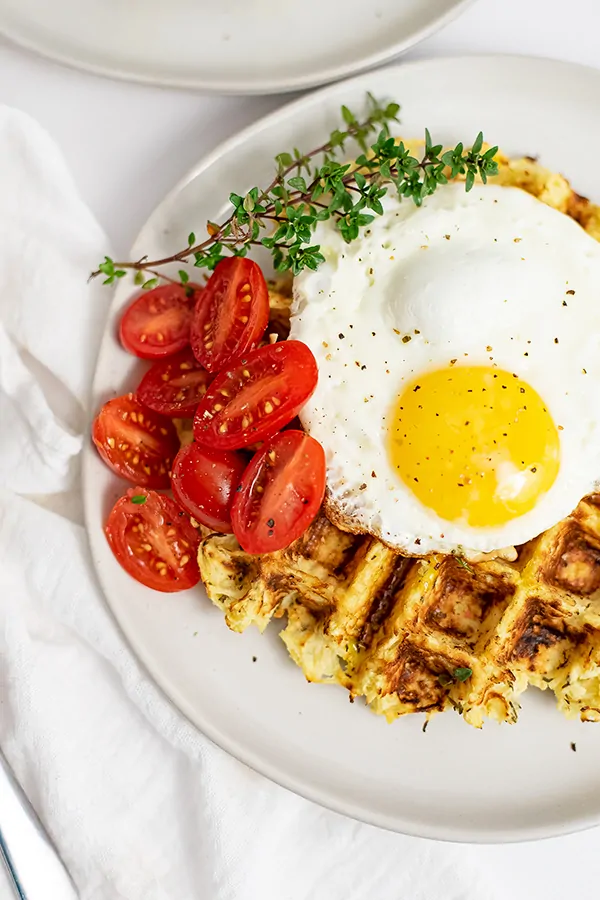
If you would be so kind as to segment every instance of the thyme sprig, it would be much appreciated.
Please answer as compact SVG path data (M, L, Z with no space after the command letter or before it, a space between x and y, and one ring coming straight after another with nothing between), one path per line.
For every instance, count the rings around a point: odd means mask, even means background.
M316 269L324 260L320 245L310 243L318 223L331 219L344 240L349 243L384 210L382 200L389 190L395 190L399 198L408 198L418 206L441 185L458 176L464 176L466 191L471 190L478 176L484 181L497 172L496 146L483 151L483 134L479 134L470 149L459 143L452 149L444 151L441 144L434 145L429 131L425 130L425 148L421 159L417 158L390 134L390 123L398 120L399 104L393 102L382 104L368 94L366 115L361 120L345 105L340 110L346 128L333 130L325 143L307 153L295 150L276 155L276 175L265 190L254 186L245 195L230 193L231 212L222 223L207 222L208 237L198 241L194 232L189 234L187 246L173 255L159 259L116 262L107 256L91 276L105 275L105 285L124 277L129 269L135 272L135 283L146 289L155 287L160 279L175 280L161 272L161 267L177 262L211 270L227 255L245 256L251 247L260 246L270 250L275 271L297 274L304 268ZM351 162L340 161L349 142L355 142L362 152ZM177 274L184 285L190 279L185 269Z

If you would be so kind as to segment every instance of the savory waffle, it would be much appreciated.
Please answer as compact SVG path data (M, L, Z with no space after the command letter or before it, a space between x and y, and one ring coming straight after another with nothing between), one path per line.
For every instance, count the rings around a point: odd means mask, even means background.
M372 537L347 533L321 515L300 539L284 551L256 558L243 552L232 535L208 535L199 546L200 571L210 599L223 609L228 626L237 632L255 624L262 632L272 618L287 615L287 627L280 633L291 655L310 681L337 683L349 689L351 699L362 695L373 711L390 719L416 712L431 713L453 707L468 723L480 727L486 717L515 723L519 709L519 697L529 685L554 691L560 709L568 716L588 721L600 721L600 496L587 497L572 515L518 551L515 560L496 559L468 562L456 556L407 559ZM575 193L567 180L528 157L512 160L499 152L497 183L518 187L578 221L590 235L600 241L600 208ZM290 292L281 286L271 289L272 329L285 338L289 318ZM406 142L411 152L419 152L419 142Z
M200 569L209 597L223 609L228 626L238 632L253 624L263 630L272 618L287 615L288 623L281 635L292 657L310 681L338 683L349 690L352 698L362 695L373 711L391 720L406 713L430 713L452 707L471 724L480 727L486 717L515 723L521 695L529 685L553 691L564 714L588 721L600 720L600 496L587 497L572 515L521 549L514 563L498 559L469 564L459 557L404 558L373 538L342 533L322 515L302 537L284 551L255 558L243 552L232 536L210 535L202 542L199 554Z

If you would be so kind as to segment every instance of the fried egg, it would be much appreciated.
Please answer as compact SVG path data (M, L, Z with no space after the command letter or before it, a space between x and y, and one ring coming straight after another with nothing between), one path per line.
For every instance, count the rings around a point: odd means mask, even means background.
M295 278L290 336L310 345L319 366L319 386L300 414L304 426L326 449L328 501L342 527L373 534L404 553L457 552L467 556L524 543L564 518L600 480L600 246L577 223L518 188L478 184L467 194L462 184L447 184L420 206L389 198L383 217L377 217L356 242L346 245L332 222L321 223L315 237L327 261L315 272L306 270Z

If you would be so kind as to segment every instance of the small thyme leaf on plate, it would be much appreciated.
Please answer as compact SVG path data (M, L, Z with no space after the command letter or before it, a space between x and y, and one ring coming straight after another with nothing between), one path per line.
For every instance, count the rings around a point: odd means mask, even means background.
M398 121L399 103L381 102L367 93L366 112L361 116L346 106L341 107L342 126L334 129L323 144L306 153L296 148L276 154L274 178L266 188L253 187L244 194L229 193L230 211L221 224L209 221L206 226L207 237L198 242L195 231L189 232L187 247L163 259L116 262L107 256L91 276L105 275L104 284L112 284L129 270L136 272L135 283L147 289L156 285L160 279L173 283L173 278L159 270L169 264L188 261L196 267L212 271L226 255L245 256L251 247L263 247L270 251L274 269L281 273L289 271L295 275L304 269L316 269L325 261L320 247L312 238L319 222L331 220L344 240L349 243L357 239L363 229L384 212L383 198L391 192L420 206L439 186L459 177L463 179L467 191L471 190L477 177L484 181L497 172L496 146L485 150L483 134L479 133L471 147L466 149L462 142L444 152L442 144L435 144L427 128L425 132L425 151L419 158L412 155L405 145L390 133L390 123ZM353 142L361 150L358 156L348 162L349 146ZM180 282L185 282L179 269Z
M146 495L135 495L131 497L131 502L137 505L141 505L145 503L147 499Z

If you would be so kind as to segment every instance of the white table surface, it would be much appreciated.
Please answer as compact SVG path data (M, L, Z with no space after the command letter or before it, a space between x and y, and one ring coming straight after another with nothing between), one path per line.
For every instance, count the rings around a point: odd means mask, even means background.
M0 38L0 102L16 106L34 116L60 144L83 196L110 237L117 255L125 253L153 207L194 163L221 140L290 99L290 95L246 98L233 97L219 98L110 81L62 67L15 48ZM551 57L600 67L600 0L478 0L461 18L408 54L406 58L467 53L516 53ZM502 873L498 883L507 885L506 900L562 900L569 896L584 900L596 900L600 893L600 828L582 834L543 842L505 847L482 847L479 852L490 873ZM5 876L0 866L0 898L6 894Z

